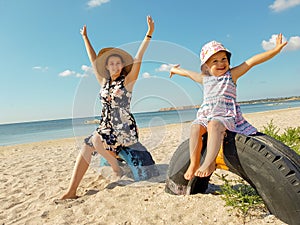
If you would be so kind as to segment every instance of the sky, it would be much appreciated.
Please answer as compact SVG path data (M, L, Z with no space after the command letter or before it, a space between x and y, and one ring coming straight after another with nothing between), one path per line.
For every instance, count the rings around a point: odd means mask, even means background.
M101 107L98 97L100 88L93 74L80 32L83 25L87 25L88 36L96 52L105 47L121 47L134 56L147 31L146 15L151 15L155 23L155 30L150 44L144 56L141 70L134 90L131 108L133 112L155 111L165 107L202 104L202 86L187 78L175 76L170 80L168 71L171 65L178 64L187 69L198 71L200 66L199 55L202 45L212 40L222 42L232 53L231 66L236 66L256 54L272 48L277 34L282 33L288 44L282 52L269 61L254 67L237 81L237 101L281 97L300 96L300 0L259 0L247 1L233 0L229 1L169 0L154 0L150 1L140 0L68 0L58 1L48 0L0 0L0 25L1 29L0 44L0 124L32 121L91 116L99 115Z

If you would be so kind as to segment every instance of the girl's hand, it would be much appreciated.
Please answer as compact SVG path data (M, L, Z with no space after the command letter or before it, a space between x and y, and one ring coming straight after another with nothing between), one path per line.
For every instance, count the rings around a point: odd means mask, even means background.
M87 37L86 25L85 24L81 30L80 28L80 32L82 36L83 37Z
M287 45L287 40L286 42L282 42L282 33L278 34L278 35L276 39L276 47L274 47L279 49L280 52L284 46Z
M153 36L152 35L152 34L154 31L154 21L150 15L148 17L147 15L147 20L148 28L147 35Z
M174 65L170 70L169 76L171 79L173 75L177 73L176 70L177 72L179 67L180 69L180 64L176 64L178 65Z

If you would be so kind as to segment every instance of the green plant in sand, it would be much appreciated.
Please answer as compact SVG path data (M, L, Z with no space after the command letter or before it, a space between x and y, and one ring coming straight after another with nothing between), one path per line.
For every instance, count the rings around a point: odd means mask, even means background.
M229 206L236 210L237 215L242 217L244 223L248 216L251 216L254 211L258 210L267 212L267 209L263 202L262 198L258 194L255 189L248 184L242 179L232 180L228 180L226 175L222 174L222 175L215 174L225 183L220 187L221 191L220 190L221 197L225 202L227 207Z
M264 128L262 132L280 141L291 148L292 149L298 154L300 154L300 127L292 128L294 127L289 127L284 129L284 132L280 133L280 128L274 125L273 120L271 120L267 125L267 126L262 127Z
M243 218L244 224L247 217L252 215L250 213L256 210L262 210L266 212L268 211L262 199L258 194L254 188L250 186L247 182L242 179L234 180L228 180L226 175L221 175L215 174L225 183L219 188L221 189L220 194L222 195L221 198L226 202L226 206L231 206L232 208L237 210L237 214ZM293 128L291 127L284 129L284 132L280 132L280 128L274 125L273 120L271 120L265 127L264 125L262 132L280 141L291 148L298 154L300 154L300 127Z

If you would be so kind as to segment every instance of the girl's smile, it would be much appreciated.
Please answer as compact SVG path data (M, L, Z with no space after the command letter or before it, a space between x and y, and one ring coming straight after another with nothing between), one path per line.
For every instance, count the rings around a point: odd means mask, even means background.
M225 51L221 51L216 53L209 58L205 64L207 65L209 73L210 74L214 76L220 76L224 74L229 68L229 64L226 53Z

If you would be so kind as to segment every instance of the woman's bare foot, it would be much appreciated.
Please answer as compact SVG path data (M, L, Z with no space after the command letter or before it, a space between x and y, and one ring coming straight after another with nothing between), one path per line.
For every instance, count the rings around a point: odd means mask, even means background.
M195 176L202 177L207 177L213 173L215 171L216 167L215 162L211 163L209 167L206 168L202 168L202 166L199 166L201 167L197 170L196 171L194 174Z
M111 182L115 182L121 179L122 175L123 174L112 172L114 173L112 173L108 176L105 178Z
M76 194L76 192L70 192L70 191L66 193L59 199L63 200L66 199L77 199L78 197Z
M197 167L193 165L190 164L187 170L184 175L184 178L187 180L191 180L194 176L195 172L197 169Z
M119 176L120 177L124 175L124 173L121 167L117 165L118 166L112 166L112 169L115 176Z

